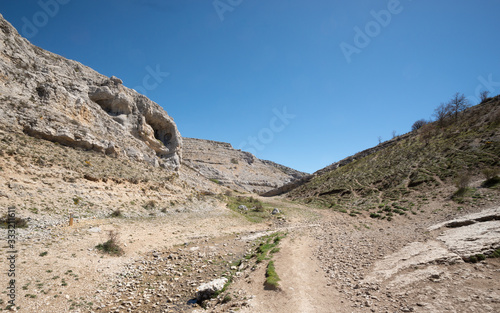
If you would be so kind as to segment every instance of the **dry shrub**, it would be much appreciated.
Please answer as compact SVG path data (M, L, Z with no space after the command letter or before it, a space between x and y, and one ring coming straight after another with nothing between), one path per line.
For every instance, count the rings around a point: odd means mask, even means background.
M499 174L500 170L499 168L486 168L488 169L484 169L482 172L486 180L489 180L496 177Z
M465 190L468 188L471 181L471 175L465 172L460 174L459 174L456 180L456 187L460 190Z
M119 244L118 238L119 234L111 229L108 234L108 239L105 243L99 244L95 247L99 250L102 251L111 255L119 256L123 254L124 252L120 245Z

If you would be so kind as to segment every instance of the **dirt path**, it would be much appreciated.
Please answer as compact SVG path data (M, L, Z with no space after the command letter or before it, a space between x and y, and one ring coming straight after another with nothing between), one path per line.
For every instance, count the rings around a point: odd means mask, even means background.
M303 228L299 230L294 230L280 243L281 250L274 258L276 271L281 279L279 291L266 290L264 286L265 278L265 265L254 272L254 279L252 285L246 290L254 296L250 306L240 312L300 312L304 313L311 312L348 312L342 309L343 304L336 290L327 285L327 281L318 263L317 259L313 256L314 242L307 229Z

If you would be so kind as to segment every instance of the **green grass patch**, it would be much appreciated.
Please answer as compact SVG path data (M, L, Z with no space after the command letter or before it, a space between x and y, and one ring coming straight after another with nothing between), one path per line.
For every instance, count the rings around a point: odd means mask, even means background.
M271 218L271 212L273 208L271 205L268 205L252 197L237 196L235 197L231 196L227 198L227 206L233 211L244 216L248 221L255 223L259 223L267 221ZM249 210L242 210L237 208L243 205Z
M275 289L279 288L279 283L280 279L275 269L274 262L275 261L270 261L267 267L265 277L266 275L266 286L270 288Z
M276 248L274 248L271 250L270 251L271 255L272 254L276 253L280 251L280 248L274 247Z
M474 188L462 187L464 188L459 188L451 197L452 200L458 203L464 203L466 198L472 197L473 193L474 195L475 190Z
M471 256L465 260L466 262L475 263L482 261L486 259L486 256L482 254L477 254L472 256Z
M493 252L491 255L488 256L491 258L500 258L500 248L499 248L494 251Z
M255 253L249 257L248 254L245 258L249 259L249 258L256 257L256 262L259 263L263 262L265 260L270 260L269 254L273 254L279 252L279 248L277 248L282 238L283 238L287 235L282 233L277 232L268 236L263 237L259 245L256 249Z
M242 260L241 259L236 261L235 261L230 265L238 267L242 264Z
M219 185L221 185L221 182L217 179L212 178L212 179L209 180Z

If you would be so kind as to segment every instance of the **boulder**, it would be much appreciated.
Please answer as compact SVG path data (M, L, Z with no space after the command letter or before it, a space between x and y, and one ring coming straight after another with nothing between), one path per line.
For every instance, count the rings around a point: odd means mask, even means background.
M274 208L271 214L273 215L280 214L280 212L278 208Z
M229 282L227 278L223 277L201 285L196 289L196 297L197 301L201 301L209 299L217 292L222 290L227 282Z

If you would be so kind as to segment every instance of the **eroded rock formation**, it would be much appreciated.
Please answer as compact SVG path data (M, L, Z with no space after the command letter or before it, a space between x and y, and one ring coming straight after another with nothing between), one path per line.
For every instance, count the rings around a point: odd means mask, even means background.
M30 135L72 147L101 152L109 155L126 157L146 162L176 171L180 165L182 139L173 120L160 106L134 90L125 87L119 78L104 76L78 62L66 59L60 56L36 47L20 36L16 30L0 15L0 127L13 131L22 131Z

